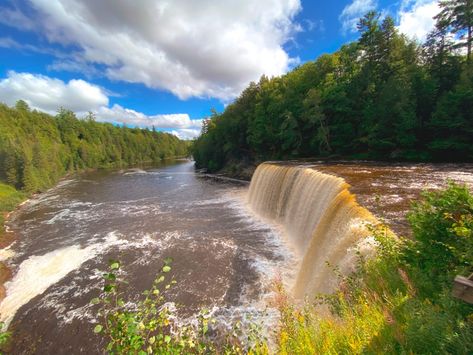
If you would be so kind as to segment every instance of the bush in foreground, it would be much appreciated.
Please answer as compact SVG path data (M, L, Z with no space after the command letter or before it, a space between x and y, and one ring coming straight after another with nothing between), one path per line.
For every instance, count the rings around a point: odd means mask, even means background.
M202 309L197 317L197 323L177 324L175 311L171 305L166 302L165 293L177 283L170 275L171 267L171 259L166 259L151 288L143 293L143 297L135 306L131 306L124 301L121 289L123 282L119 276L120 265L118 261L111 261L109 271L104 275L105 281L103 291L99 297L92 300L92 304L100 304L99 316L100 322L95 325L94 332L105 336L108 342L106 349L111 354L210 354L214 353L231 354L268 354L268 349L259 333L259 327L255 325L250 326L245 342L241 341L243 331L240 324L236 323L231 331L227 331L223 334L219 333L219 329L214 326L215 321L210 317L209 311Z

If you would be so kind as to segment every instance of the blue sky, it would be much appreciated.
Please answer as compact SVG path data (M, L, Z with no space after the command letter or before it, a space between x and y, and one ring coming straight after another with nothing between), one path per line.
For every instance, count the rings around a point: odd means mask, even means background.
M283 74L295 66L316 58L321 54L335 52L342 44L357 39L355 27L358 18L371 9L393 16L401 32L422 41L433 25L432 17L439 10L435 0L401 0L396 2L383 0L316 1L282 0L199 0L0 0L0 101L12 106L19 99L25 99L32 108L53 113L61 106L73 110L80 117L90 110L96 115L97 120L142 127L153 126L159 129L172 132L183 138L194 138L200 131L201 119L209 115L211 107L220 111L233 100L250 81L257 80L263 74L270 76Z

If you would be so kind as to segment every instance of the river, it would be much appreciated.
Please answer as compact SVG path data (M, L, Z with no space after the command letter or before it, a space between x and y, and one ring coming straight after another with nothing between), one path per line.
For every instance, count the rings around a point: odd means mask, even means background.
M26 203L10 220L9 228L18 233L19 238L10 249L12 256L7 262L15 276L7 285L7 297L0 306L3 319L14 317L9 328L14 334L12 348L15 354L28 353L49 354L98 353L103 346L92 332L96 308L88 303L97 295L103 284L101 276L111 258L122 261L125 280L130 283L125 292L130 297L135 297L150 286L165 257L174 258L172 271L178 283L168 298L185 306L184 318L203 305L212 308L215 317L224 319L238 316L242 312L260 312L259 304L266 293L266 286L288 260L273 229L253 218L246 207L244 196L245 186L195 175L193 162L181 161L147 170L99 171L86 173L63 181L56 187Z
M211 308L214 317L224 322L248 313L258 317L263 314L270 292L270 282L280 275L289 287L301 258L287 241L281 226L265 222L252 212L247 204L248 185L209 177L195 172L192 161L176 161L166 165L145 169L105 170L83 173L63 181L52 189L30 200L11 216L8 227L18 235L18 240L3 254L15 277L6 284L7 297L0 305L1 319L8 322L13 333L12 352L16 354L36 353L40 354L101 353L104 343L92 330L97 308L89 303L100 291L103 285L102 276L111 258L121 260L124 279L129 282L124 292L132 301L151 284L165 257L174 258L172 271L178 284L167 296L183 306L180 316L188 320L202 305ZM303 166L345 178L361 204L378 216L383 218L399 233L407 233L405 214L411 200L417 197L423 188L440 188L448 178L461 182L473 183L473 167L468 165L388 165L358 162L333 164L313 163Z

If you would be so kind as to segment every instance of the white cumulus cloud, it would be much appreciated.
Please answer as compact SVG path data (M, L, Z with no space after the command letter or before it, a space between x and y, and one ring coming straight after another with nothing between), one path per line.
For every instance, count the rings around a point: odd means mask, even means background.
M109 101L107 96L101 88L82 80L71 80L66 83L61 80L42 75L38 75L29 73L20 73L13 71L9 71L6 78L0 80L0 100L6 104L13 105L18 100L23 99L33 108L50 113L56 112L59 107L63 106L75 112L85 112L95 110L102 106L108 105Z
M125 108L115 103L112 107L100 107L95 113L98 120L105 122L110 122L143 127L150 127L155 126L156 128L167 129L200 129L203 121L199 119L191 120L188 114L169 114L147 115L134 110Z
M20 73L13 71L9 71L6 78L0 79L0 100L11 106L21 99L27 102L31 108L53 114L61 107L74 111L79 117L88 112L93 112L98 121L119 124L125 124L132 127L155 127L156 129L168 131L184 139L192 139L200 134L202 123L201 119L192 120L186 113L149 115L131 109L125 108L117 104L110 106L106 90L83 80L71 80L67 83L59 79L37 74L25 73Z
M170 91L182 99L193 97L212 97L227 100L233 98L252 80L256 80L263 74L270 76L285 73L297 59L289 56L283 47L301 27L293 21L295 16L301 9L300 0L198 0L143 0L137 1L117 0L28 0L35 12L33 30L38 31L46 37L49 42L79 48L80 62L105 65L105 74L109 79L144 84L148 87ZM62 68L75 66L69 60ZM56 62L55 67L59 69L62 65ZM22 13L18 18L26 17Z
M177 136L181 139L186 140L192 139L197 137L200 135L201 129L180 129L176 130L173 130L171 133Z
M420 41L424 41L428 33L434 28L435 24L434 16L438 14L440 10L437 0L405 0L402 5L398 14L399 20L399 25L398 27L401 32L412 38L415 38Z
M368 11L376 9L378 3L374 0L354 0L345 7L339 17L339 21L341 22L342 26L342 33L357 32L357 24L360 18L364 16Z

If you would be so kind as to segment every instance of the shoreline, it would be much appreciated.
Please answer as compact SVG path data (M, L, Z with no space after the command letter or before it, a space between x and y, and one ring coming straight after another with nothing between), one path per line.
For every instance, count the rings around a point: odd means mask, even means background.
M10 230L8 226L9 220L13 213L17 211L32 198L35 194L27 198L23 201L18 204L11 210L6 213L4 217L4 222L1 227L0 234L0 252L2 252L6 255L1 255L0 262L0 304L6 296L6 289L5 284L12 279L13 273L11 269L6 262L11 256L7 254L6 250L7 250L18 240L18 236L15 232Z

